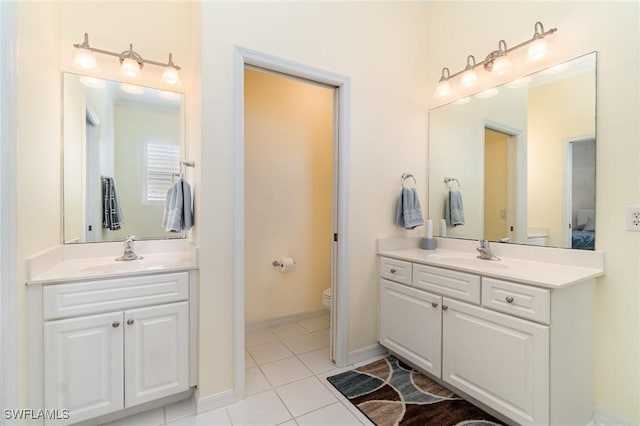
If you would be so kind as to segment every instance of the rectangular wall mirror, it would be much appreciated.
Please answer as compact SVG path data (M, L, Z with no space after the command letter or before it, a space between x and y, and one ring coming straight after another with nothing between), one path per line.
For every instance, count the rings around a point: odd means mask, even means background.
M595 231L596 56L593 52L477 95L436 108L429 112L429 216L437 225L445 216L445 203L450 191L460 191L463 201L464 225L446 227L446 237L505 242L591 250L595 247ZM445 178L456 179L446 184Z
M184 158L185 147L184 134L184 98L183 94L63 72L63 240L64 244L112 241L123 241L127 235L135 235L137 239L184 238L184 233L165 232L162 225L165 195L181 171L180 163Z

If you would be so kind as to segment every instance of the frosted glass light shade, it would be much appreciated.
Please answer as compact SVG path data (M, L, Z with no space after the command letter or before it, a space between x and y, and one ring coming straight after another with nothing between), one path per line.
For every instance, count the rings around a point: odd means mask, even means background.
M84 49L77 49L75 55L72 65L77 68L86 71L91 71L95 72L99 71L99 69L95 56L91 51Z
M461 79L461 83L462 87L467 88L471 87L476 84L477 80L478 80L478 76L475 70L471 69L468 69L462 74Z
M169 66L164 69L162 76L162 81L169 85L173 86L177 86L180 85L180 80L178 72L174 67Z
M495 59L493 64L493 68L492 72L498 75L502 75L506 74L511 71L512 66L511 61L506 56L501 56Z
M549 52L548 41L547 43L546 39L541 37L542 38L538 38L530 44L527 54L527 59L530 61L536 61L540 60L546 56Z
M443 80L438 83L435 94L436 98L437 97L443 98L449 96L451 93L451 88L450 84L447 80Z
M133 59L129 58L125 58L122 63L120 71L120 75L126 78L136 78L140 77L141 73L140 67L137 61Z

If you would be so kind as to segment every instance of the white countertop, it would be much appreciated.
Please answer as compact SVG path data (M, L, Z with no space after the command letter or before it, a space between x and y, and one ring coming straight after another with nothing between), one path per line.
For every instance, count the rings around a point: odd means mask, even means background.
M495 261L478 259L475 251L465 251L445 249L426 250L419 248L403 248L383 249L379 247L378 254L380 256L471 273L494 278L503 279L550 289L566 287L604 275L604 270L598 263L594 262L595 267L589 267L582 265L556 263L511 257L500 255L501 260Z

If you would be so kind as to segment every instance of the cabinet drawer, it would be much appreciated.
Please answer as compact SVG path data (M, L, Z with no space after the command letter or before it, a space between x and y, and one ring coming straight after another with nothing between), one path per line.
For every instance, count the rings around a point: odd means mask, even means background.
M394 259L384 258L380 258L380 276L387 279L407 285L411 285L412 279L412 263Z
M174 273L132 277L45 286L43 290L43 316L44 320L99 313L184 300L188 300L188 272Z
M482 305L495 310L523 318L546 324L550 324L550 291L548 290L490 278L482 278Z
M460 300L478 304L480 303L480 277L476 275L423 265L413 264L413 286L422 289L434 292Z

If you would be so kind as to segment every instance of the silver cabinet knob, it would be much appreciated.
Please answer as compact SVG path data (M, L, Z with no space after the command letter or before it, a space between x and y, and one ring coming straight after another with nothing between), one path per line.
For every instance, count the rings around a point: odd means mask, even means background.
M128 325L130 325L134 324L134 320L132 319L128 319L127 322Z
M120 326L120 322L119 321L115 321L112 323L112 327L114 328L118 328Z
M505 300L506 300L507 303L512 303L514 300L514 298L510 296L507 296Z
M442 308L443 311L445 311L449 308L448 307L447 305L443 305Z
M393 274L394 274L398 271L397 270L393 268L389 270L391 271L390 272Z
M435 308L439 305L438 304L437 302L432 302L432 307Z

